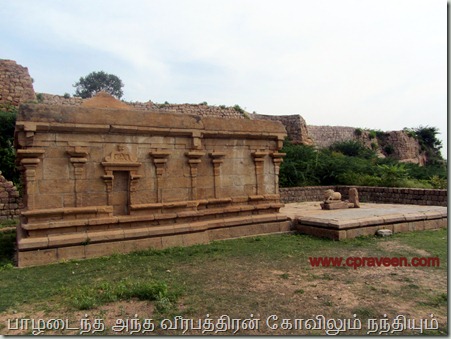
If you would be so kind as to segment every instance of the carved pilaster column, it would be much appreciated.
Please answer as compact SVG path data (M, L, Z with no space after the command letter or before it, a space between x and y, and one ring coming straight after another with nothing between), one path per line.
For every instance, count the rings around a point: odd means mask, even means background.
M285 153L280 153L276 151L271 153L271 156L273 160L274 168L274 178L275 190L275 194L279 194L279 180L280 166L283 161L283 157L287 154Z
M70 157L70 161L74 168L74 184L75 202L75 206L78 207L83 206L82 201L82 195L79 193L84 190L80 188L81 180L85 180L85 165L87 161L88 151L88 147L76 146L70 148L67 152Z
M201 161L200 158L205 155L205 152L197 150L193 150L184 154L188 157L188 163L190 167L191 186L191 190L190 199L193 200L197 200L197 171L198 165Z
M46 151L42 149L36 149L30 148L28 149L21 149L17 151L17 157L21 166L23 169L24 177L25 199L26 205L28 210L33 210L35 207L35 196L36 192L35 188L36 174L36 168L40 162L40 158Z
M219 198L221 194L220 195L221 183L221 174L220 167L223 162L223 158L225 157L225 153L221 152L217 152L213 151L214 152L209 153L209 155L212 159L213 168L214 184L214 196L215 198Z
M102 176L104 182L106 187L107 199L107 205L112 205L112 197L113 183L113 179L114 177L112 171L106 171L106 174Z
M162 191L164 186L164 182L163 175L165 171L168 156L170 155L170 152L161 150L159 151L153 151L149 153L152 158L153 158L153 162L155 166L156 172L156 200L159 204L163 202L163 198Z
M255 169L256 181L256 194L259 195L265 194L264 185L264 158L268 153L265 151L256 151L251 153L253 158L254 158Z

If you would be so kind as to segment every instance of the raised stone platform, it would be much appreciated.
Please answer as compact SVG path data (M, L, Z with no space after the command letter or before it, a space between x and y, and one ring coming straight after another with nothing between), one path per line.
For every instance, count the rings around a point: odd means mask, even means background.
M301 233L338 240L353 238L360 236L374 235L380 229L391 229L393 233L432 229L447 227L447 207L435 206L361 203L361 207L357 209L322 210L319 202L305 202L303 203L293 203L287 204L280 211L292 220L292 229Z

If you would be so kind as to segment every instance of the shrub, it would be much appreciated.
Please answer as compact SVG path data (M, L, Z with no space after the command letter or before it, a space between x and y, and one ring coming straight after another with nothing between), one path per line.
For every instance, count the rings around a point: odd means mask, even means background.
M385 145L383 149L384 153L388 156L392 155L394 153L394 149L393 145L389 144Z
M447 168L441 164L429 164L423 167L416 164L402 163L390 157L379 159L372 150L365 149L363 145L357 142L339 143L328 149L316 150L311 146L293 144L289 141L286 141L282 150L286 155L280 169L280 187L322 185L350 185L373 186L408 187L429 188L447 188Z
M347 141L335 143L329 147L330 150L342 153L344 155L352 157L359 157L368 159L374 157L375 157L375 152L365 147L362 142L351 140Z
M15 165L15 151L13 143L14 143L14 132L17 113L17 108L11 106L0 110L0 170L5 178L12 181L17 185L20 183L20 175Z
M285 142L282 150L286 155L280 169L279 183L283 187L303 186L314 185L319 185L321 182L315 173L318 166L318 153L312 146L302 145L295 145L290 142Z
M445 178L439 177L438 175L434 175L430 178L429 182L431 186L435 189L447 189L447 179Z
M245 112L244 109L243 109L238 105L237 104L232 107L238 112L242 114Z
M408 177L408 173L403 163L393 165L384 165L386 164L378 165L377 167L380 174L382 186L391 187L398 187L403 186L402 184Z

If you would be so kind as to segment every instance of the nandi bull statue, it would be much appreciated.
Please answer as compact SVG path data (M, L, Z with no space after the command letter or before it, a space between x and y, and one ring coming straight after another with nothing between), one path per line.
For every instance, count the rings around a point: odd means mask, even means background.
M337 209L355 208L359 208L360 206L358 195L358 192L356 188L349 188L349 200L342 201L341 199L342 197L340 192L336 192L331 189L326 190L324 193L324 201L320 204L322 209L328 210Z

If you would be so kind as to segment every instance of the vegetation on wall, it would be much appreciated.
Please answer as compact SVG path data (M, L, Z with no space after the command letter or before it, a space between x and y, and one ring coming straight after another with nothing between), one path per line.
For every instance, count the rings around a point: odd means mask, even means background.
M280 170L280 183L282 187L326 185L348 185L394 187L438 188L442 189L447 188L447 164L443 159L429 162L424 166L408 163L402 163L389 157L385 158L378 158L375 151L368 148L358 141L347 141L334 144L328 148L317 150L312 146L293 144L289 141L286 141L282 150L286 154Z
M417 128L408 129L410 128L404 128L404 131L418 140L421 150L425 152L429 163L439 164L443 162L443 159L440 152L442 145L441 141L437 138L437 134L439 134L437 127L421 126Z

